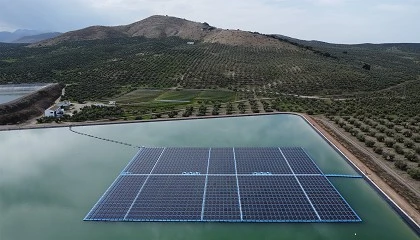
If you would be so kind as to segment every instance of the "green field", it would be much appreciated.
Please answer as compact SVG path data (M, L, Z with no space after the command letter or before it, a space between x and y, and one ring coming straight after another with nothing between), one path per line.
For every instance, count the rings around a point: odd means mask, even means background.
M192 102L200 93L200 91L196 90L169 90L160 95L155 101L164 100L183 101L190 101Z
M126 94L115 99L114 100L121 104L134 103L146 103L154 100L160 96L160 95L165 92L161 90L153 90L140 89L133 91Z

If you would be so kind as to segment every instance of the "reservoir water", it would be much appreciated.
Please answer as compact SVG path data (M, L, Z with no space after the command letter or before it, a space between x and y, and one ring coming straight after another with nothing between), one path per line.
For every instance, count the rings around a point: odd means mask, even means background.
M387 202L362 179L348 179L330 178L333 184L363 220L361 223L177 223L130 223L82 222L83 218L137 151L136 148L99 140L73 133L67 128L57 128L0 132L0 240L29 239L33 240L62 239L222 239L401 239L407 240L420 239L417 235L391 207ZM81 127L73 127L78 131L140 146L244 147L259 146L302 146L311 155L324 173L357 174L350 165L309 126L302 118L292 115L262 116L159 122Z
M26 95L30 93L31 92L20 92L18 93L0 93L0 104L3 103L5 103L16 99Z
M8 84L6 85L0 85L0 104L8 102L16 99L29 94L41 88L46 86L48 84Z

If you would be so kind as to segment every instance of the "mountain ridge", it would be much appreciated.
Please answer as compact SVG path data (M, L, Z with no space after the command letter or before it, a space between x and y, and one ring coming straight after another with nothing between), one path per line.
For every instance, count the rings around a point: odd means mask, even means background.
M25 36L13 41L13 43L34 43L45 40L53 38L58 36L62 34L63 33L57 32L49 32L47 33L41 33L41 34Z
M41 31L37 30L19 29L16 30L12 32L4 31L0 32L0 42L5 43L33 43L30 41L32 41L39 40L37 41L48 39L48 37L53 37L57 36L58 33L54 32Z
M279 48L284 48L298 50L295 46L288 44L255 32L250 32L238 30L232 30L217 28L205 22L201 23L188 20L176 17L159 15L154 15L144 19L127 25L113 26L92 26L78 30L67 32L60 36L30 45L32 47L39 47L55 45L63 42L72 41L80 41L127 37L165 38L166 37L179 37L183 39L203 42L208 43L217 43L238 46L267 46Z

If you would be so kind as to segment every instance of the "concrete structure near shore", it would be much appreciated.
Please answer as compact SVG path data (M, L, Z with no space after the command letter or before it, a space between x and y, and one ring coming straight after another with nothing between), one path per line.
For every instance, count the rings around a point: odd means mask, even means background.
M44 115L46 117L60 117L64 114L64 110L59 105L55 105L45 110Z
M45 110L44 112L44 116L47 117L62 117L64 114L64 109L62 108L68 107L71 105L70 101L62 101L64 102L60 102Z

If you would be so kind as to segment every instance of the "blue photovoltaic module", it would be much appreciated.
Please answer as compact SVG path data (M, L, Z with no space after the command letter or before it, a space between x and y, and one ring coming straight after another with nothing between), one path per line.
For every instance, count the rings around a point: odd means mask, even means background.
M139 151L86 216L85 221L193 221L216 222L361 222L360 218L303 149L299 147L233 148L147 148L143 147Z

